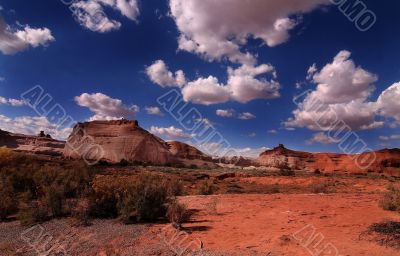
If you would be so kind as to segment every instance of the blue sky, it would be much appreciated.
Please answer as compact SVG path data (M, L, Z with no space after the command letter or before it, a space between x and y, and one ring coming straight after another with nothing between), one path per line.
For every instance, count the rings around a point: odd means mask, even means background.
M56 0L0 0L3 27L0 36L0 113L0 128L16 132L35 132L42 127L53 133L51 126L30 107L23 104L13 103L10 99L20 99L22 93L38 84L77 121L86 121L94 117L113 118L125 117L139 120L141 126L164 138L187 141L191 132L186 130L172 117L161 108L162 115L157 113L157 98L173 89L181 91L188 104L201 112L234 148L255 152L264 147L270 148L282 143L290 148L309 151L326 151L341 152L337 142L321 134L324 130L311 127L304 116L310 110L305 107L300 109L293 102L293 97L307 90L311 90L314 98L323 98L327 106L336 109L353 130L373 149L388 147L400 147L399 114L400 79L399 52L400 38L397 27L400 23L400 17L396 12L400 6L399 1L389 0L383 4L376 1L363 1L368 9L376 15L377 21L368 31L362 32L334 5L324 0L308 0L300 7L286 0L278 4L273 1L249 1L259 6L240 6L244 3L236 0L224 7L225 0L214 6L216 1L148 0L109 0L107 4L99 0L74 1L70 6ZM103 12L100 29L89 23L93 8ZM247 97L246 79L251 79L250 86L260 83L258 88ZM277 72L263 70L260 74L250 74L253 69L263 64ZM71 11L71 5L85 13L86 24ZM237 70L245 66L247 71L229 77L227 69ZM217 110L234 110L233 117L217 115ZM185 37L198 48L184 46L179 37ZM248 52L254 61L237 60L235 56L242 56ZM175 74L180 69L186 80L179 83ZM238 47L233 50L217 43L229 42ZM251 113L254 117L247 120L238 118L244 113ZM337 78L329 79L329 68L335 69ZM309 67L315 63L315 69L307 81ZM152 73L149 69L159 59L164 65L155 66ZM278 23L282 26L279 31L271 31ZM191 16L194 9L201 14ZM112 112L108 104L115 104ZM149 115L147 107L154 107ZM210 15L201 11L210 9ZM329 91L322 88L325 82ZM292 112L299 110L298 117ZM348 91L351 86L359 88ZM295 122L287 122L291 117Z

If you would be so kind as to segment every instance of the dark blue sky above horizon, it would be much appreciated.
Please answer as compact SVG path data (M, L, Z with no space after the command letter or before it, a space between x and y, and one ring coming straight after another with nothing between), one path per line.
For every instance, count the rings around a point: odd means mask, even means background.
M121 29L105 33L97 33L83 27L73 18L68 6L57 0L0 0L1 15L8 25L18 27L17 22L35 28L47 27L56 40L45 47L31 48L12 55L0 54L0 77L5 78L0 83L0 97L19 99L21 94L36 85L41 85L76 121L85 121L94 115L89 109L79 106L73 98L84 93L102 93L112 98L119 99L126 105L135 104L141 108L134 118L138 120L142 127L148 129L152 126L183 128L166 112L163 116L149 115L144 108L157 105L156 99L169 90L153 83L146 74L146 68L159 59L164 60L172 72L182 69L189 81L211 75L217 77L222 84L228 80L226 70L228 66L239 66L226 60L210 62L193 53L178 50L178 38L180 34L174 20L169 14L169 2L164 0L139 0L140 13L137 23L112 10L107 10L106 14L122 23ZM360 32L336 6L323 7L303 15L301 23L291 30L289 41L270 48L259 40L252 39L242 48L258 56L258 63L270 63L275 67L281 87L279 99L257 99L244 104L234 101L207 106L189 103L200 111L235 148L271 148L281 143L289 148L308 151L340 151L337 144L307 143L318 131L297 127L294 131L285 129L283 123L293 116L296 106L292 101L293 97L308 89L314 90L316 85L306 81L307 69L315 63L319 70L329 63L342 49L351 52L351 58L356 65L379 77L374 84L376 89L368 99L375 102L381 93L393 84L400 81L400 50L399 16L400 4L397 0L377 1L367 0L363 2L377 15L377 22L368 32ZM383 140L378 137L400 134L399 126L393 125L394 121L378 116L377 120L385 120L385 126L375 129L356 131L372 150L384 147L400 147L400 140ZM27 106L17 107L0 103L0 115L11 118L38 115ZM249 112L255 115L256 119L246 120L216 116L216 109L234 109L238 113ZM297 82L305 82L301 89L296 89Z

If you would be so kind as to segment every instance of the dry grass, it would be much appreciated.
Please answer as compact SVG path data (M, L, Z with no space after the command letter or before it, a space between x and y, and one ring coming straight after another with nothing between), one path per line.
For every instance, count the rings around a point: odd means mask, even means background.
M398 222L388 221L390 222L385 222L374 224L369 228L368 232L370 233L374 233L378 235L377 239L380 244L385 246L389 246L397 248L400 248L400 223Z
M400 212L400 188L397 188L393 186L388 187L388 191L380 202L380 206L385 210L392 211L396 211Z
M188 210L187 206L183 204L181 204L175 199L169 203L167 211L167 215L166 215L171 224L180 230L183 223L190 221L192 214L192 212Z

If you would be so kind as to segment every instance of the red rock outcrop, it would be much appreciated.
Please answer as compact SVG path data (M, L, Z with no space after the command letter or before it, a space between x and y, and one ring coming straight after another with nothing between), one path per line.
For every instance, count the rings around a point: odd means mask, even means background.
M232 157L228 157L216 158L215 157L214 162L219 164L226 165L230 166L231 165L235 167L251 167L249 166L258 167L260 164L255 160L257 159L246 157L238 156L234 156Z
M171 154L177 158L191 160L200 160L212 162L212 157L206 154L194 147L185 143L176 141L169 141L165 143L167 143L169 147Z
M64 141L60 141L45 137L33 136L20 134L16 134L1 130L0 131L0 147L6 147L16 151L25 152L36 154L39 154L51 156L60 156L62 155L65 143Z
M145 130L140 127L137 121L118 120L116 121L96 121L83 123L79 123L74 127L73 131L68 140L64 150L64 156L68 158L82 158L93 161L101 160L113 163L117 163L123 160L130 162L136 161L141 162L157 164L166 164L171 162L173 157L169 150L168 146L164 141Z
M383 173L396 176L400 176L400 149L388 149L356 155L351 155L331 153L312 153L297 151L287 149L282 145L277 146L279 147L264 152L257 158L257 162L262 166L278 168L286 168L296 170L305 170L312 171L319 170L323 172L336 172L359 173L366 173L370 172L379 173Z

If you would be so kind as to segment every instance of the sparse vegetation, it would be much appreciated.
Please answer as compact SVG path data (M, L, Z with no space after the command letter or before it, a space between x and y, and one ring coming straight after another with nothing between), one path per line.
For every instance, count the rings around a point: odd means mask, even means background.
M167 203L170 197L182 194L182 184L176 179L169 177L148 173L132 175L129 179L122 177L109 182L100 183L95 181L96 171L78 162L50 162L33 156L29 156L17 153L4 149L0 149L0 160L1 164L0 171L1 178L0 191L0 216L3 220L8 216L19 211L18 218L22 224L31 224L65 216L73 216L79 225L88 225L90 217L109 218L119 218L125 223L148 221L155 221L165 216L167 208ZM19 198L21 206L18 210L18 203L17 198Z
M314 172L315 175L321 175L321 171L318 169L317 168Z
M45 221L49 220L48 209L49 208L40 201L34 201L28 204L19 211L18 218L20 221L22 225L29 225L37 223L45 222Z
M296 176L295 171L290 169L280 169L279 174L280 176L284 176L288 177L292 176Z
M89 209L89 201L86 199L77 199L79 200L75 200L71 209L71 215L75 220L74 226L88 226L92 223L90 223Z
M166 210L165 206L169 197L174 195L168 193L174 191L168 187L172 185L160 176L156 175L145 174L139 176L135 183L131 185L124 191L120 195L120 199L118 205L118 209L121 220L125 223L148 221L155 221L161 217L165 216Z
M190 220L192 213L188 210L186 205L181 204L175 199L169 203L167 211L167 217L171 224L178 229L181 229L183 223L187 222Z
M211 179L205 179L207 180L203 180L198 183L198 194L201 195L211 195L213 194L215 189L213 184L213 180Z
M394 247L396 248L400 248L400 222L397 222L390 221L386 222L378 223L372 225L369 229L368 232L377 234L379 236L378 240L381 245Z
M5 182L0 180L0 219L3 220L7 219L8 216L17 212L18 208L18 201L16 200L16 196L11 186Z
M400 214L400 188L397 188L393 186L391 186L387 189L390 190L385 194L383 198L380 202L380 206L385 210L392 211L398 211Z
M328 194L326 193L331 193L335 192L334 188L332 187L335 185L330 182L322 182L324 183L312 184L310 187L312 193L320 194L321 193Z

